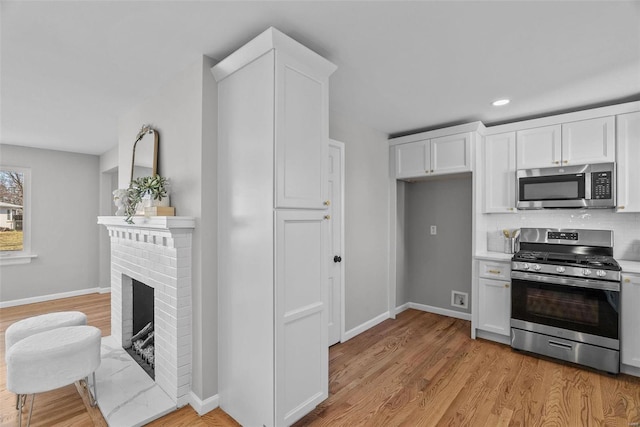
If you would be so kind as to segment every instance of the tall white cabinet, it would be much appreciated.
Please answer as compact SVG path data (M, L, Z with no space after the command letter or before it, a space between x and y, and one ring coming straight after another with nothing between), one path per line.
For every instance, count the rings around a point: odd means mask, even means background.
M327 239L326 161L328 145L328 79L336 67L328 61L275 29L271 28L213 67L212 71L218 83L219 256L219 384L220 406L241 424L249 426L285 426L297 421L328 396L327 297L326 293Z

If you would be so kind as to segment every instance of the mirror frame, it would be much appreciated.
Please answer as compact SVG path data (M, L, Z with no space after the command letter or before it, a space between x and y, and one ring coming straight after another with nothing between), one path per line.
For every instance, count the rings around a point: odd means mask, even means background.
M157 175L157 163L159 143L159 136L158 132L149 125L143 125L136 137L136 139L133 145L132 154L131 172L130 179L130 186L134 176L135 160L136 146L143 138L147 134L154 134L153 151L152 176Z

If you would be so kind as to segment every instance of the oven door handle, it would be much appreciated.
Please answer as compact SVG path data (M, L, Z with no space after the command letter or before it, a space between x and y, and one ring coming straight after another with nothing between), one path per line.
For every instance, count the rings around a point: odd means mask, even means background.
M620 290L620 282L615 282L601 281L589 279L582 279L567 277L529 273L519 271L511 271L511 278L534 282L538 282L562 285L585 288L619 292Z

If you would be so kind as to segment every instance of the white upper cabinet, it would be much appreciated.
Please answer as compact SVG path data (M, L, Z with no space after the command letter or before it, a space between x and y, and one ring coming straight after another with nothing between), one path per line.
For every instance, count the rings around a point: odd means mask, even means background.
M516 151L516 132L508 132L508 133L486 136L484 146L484 213L516 213L515 191Z
M539 168L566 165L611 162L615 162L615 122L614 117L610 116L555 125L529 129L517 132L517 169Z
M471 132L462 134L440 137L431 139L431 165L430 174L446 174L471 171Z
M324 70L314 69L313 64L300 61L285 51L279 50L276 54L276 120L275 124L276 176L276 208L300 208L325 209L326 186L327 180L325 163L327 158L328 142L328 75Z
M563 164L580 164L610 162L615 162L615 118L611 116L562 124L562 160Z
M524 169L556 166L560 164L562 151L561 148L561 125L554 125L537 128L523 130L517 132L517 169Z
M640 212L640 168L637 166L640 165L640 112L634 112L617 116L617 202L618 200L617 212Z
M426 176L429 174L430 166L430 140L424 140L396 146L396 178L406 178Z
M471 171L471 146L472 132L458 134L402 144L396 146L396 178L400 179L411 178L416 178L434 175L447 174Z

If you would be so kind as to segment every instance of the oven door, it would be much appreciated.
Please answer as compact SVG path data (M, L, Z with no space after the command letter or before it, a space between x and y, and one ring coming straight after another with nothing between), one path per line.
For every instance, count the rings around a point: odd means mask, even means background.
M578 279L548 275L512 271L511 311L511 326L517 328L609 348L619 350L619 337L620 283L586 279Z

